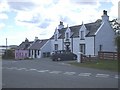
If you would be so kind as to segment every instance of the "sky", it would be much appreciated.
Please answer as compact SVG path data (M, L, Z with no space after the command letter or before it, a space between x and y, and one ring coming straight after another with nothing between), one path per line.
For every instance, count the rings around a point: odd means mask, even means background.
M109 17L110 20L117 18L118 18L118 1L120 0L22 0L1 0L0 3L0 45L6 45L6 37L7 39L8 45L18 45L27 38L28 38L29 41L33 41L37 36L40 39L49 39L53 35L55 30L58 26L60 22L61 21L62 21L65 27L70 26L79 25L83 23L81 22L86 23L94 22L98 19L101 19L101 17L103 14L103 10L107 10Z

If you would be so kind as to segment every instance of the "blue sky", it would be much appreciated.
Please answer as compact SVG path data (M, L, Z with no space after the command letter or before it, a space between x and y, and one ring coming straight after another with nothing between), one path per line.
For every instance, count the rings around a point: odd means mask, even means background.
M50 38L53 34L60 21L63 21L66 28L67 24L68 26L79 25L83 22L83 23L87 23L96 21L97 19L101 19L102 13L103 15L103 10L107 10L110 20L117 18L118 14L118 1L120 0L106 0L106 2L105 2L102 0L58 0L24 0L22 3L21 0L2 0L0 3L0 45L5 45L6 39L7 37L8 41L8 45L18 45L27 38L31 41L33 41L36 36L40 39L46 39Z

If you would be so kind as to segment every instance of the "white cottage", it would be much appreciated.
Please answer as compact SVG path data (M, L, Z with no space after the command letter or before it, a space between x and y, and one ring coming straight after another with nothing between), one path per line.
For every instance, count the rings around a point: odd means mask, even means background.
M50 55L51 50L50 46L51 48L50 44L51 45L49 40L48 39L40 40L36 37L36 38L33 43L29 48L29 56L32 58L39 58L46 57L46 55Z
M58 30L56 27L55 32L52 38L50 39L51 43L51 50L54 51L61 50L65 50L66 48L65 44L66 40L70 42L69 49L70 47L71 52L72 52L78 55L78 52L80 52L86 55L98 55L98 51L116 51L114 42L115 34L115 33L112 28L109 21L109 16L107 15L107 11L103 10L105 11L103 11L102 20L98 19L97 21L90 23L79 25L77 25L69 27L68 26L64 28L63 22L60 22L60 25L58 25Z

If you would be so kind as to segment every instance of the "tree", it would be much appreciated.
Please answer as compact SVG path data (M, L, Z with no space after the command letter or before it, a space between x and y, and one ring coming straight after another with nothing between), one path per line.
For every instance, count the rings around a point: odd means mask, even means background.
M116 34L115 42L117 47L118 59L119 61L120 59L120 24L117 19L115 19L110 22L112 22L112 26Z
M8 51L7 49L2 57L2 59L14 59L15 55L14 57L14 50L10 49L8 49Z

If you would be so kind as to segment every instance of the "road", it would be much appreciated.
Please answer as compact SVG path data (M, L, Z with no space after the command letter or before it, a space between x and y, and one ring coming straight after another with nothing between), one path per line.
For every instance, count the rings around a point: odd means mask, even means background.
M117 72L113 72L102 70L93 69L74 66L73 66L64 61L57 62L53 62L53 61L49 59L43 58L44 59L34 60L17 60L19 61L11 60L3 60L2 65L2 87L5 88L118 88L118 77Z

